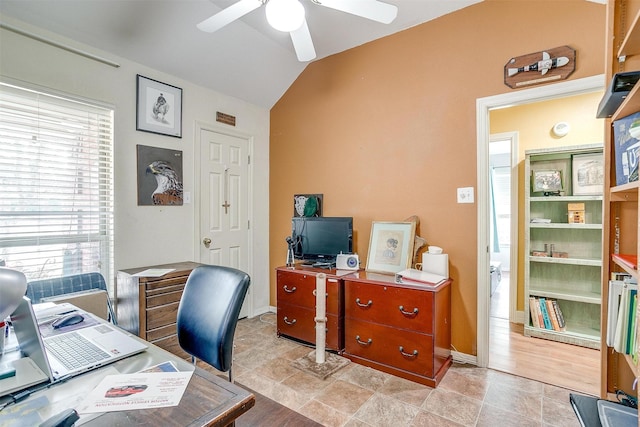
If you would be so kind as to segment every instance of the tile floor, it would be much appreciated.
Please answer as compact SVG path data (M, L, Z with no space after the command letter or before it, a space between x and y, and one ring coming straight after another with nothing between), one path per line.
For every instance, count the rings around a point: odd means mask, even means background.
M578 422L569 403L569 390L491 370L467 365L453 364L439 386L435 389L352 363L323 380L293 367L290 362L314 350L296 342L276 336L276 314L268 313L261 316L240 321L236 332L235 343L234 374L236 382L253 389L269 398L326 426L334 427L435 426L439 427L460 426L541 426L579 427Z

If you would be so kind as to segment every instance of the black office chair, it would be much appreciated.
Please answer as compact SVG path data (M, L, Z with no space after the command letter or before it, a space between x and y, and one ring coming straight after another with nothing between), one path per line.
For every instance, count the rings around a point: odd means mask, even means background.
M249 275L237 269L221 266L198 266L191 272L186 283L179 305L177 317L177 333L180 346L192 356L193 363L200 359L222 372L229 372L229 382L233 382L232 367L233 339L240 311L250 283Z

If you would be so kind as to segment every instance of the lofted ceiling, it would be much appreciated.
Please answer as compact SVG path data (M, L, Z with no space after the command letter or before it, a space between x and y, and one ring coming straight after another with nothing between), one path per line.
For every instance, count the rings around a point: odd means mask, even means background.
M272 29L267 23L263 6L214 33L206 33L196 29L196 24L234 3L237 0L1 0L0 5L0 23L20 21L52 32L163 72L268 109L272 107L309 63L298 62L289 34ZM318 60L428 21L483 0L383 0L398 7L398 15L393 23L386 25L317 5L310 0L300 0L306 10L306 17L317 55Z

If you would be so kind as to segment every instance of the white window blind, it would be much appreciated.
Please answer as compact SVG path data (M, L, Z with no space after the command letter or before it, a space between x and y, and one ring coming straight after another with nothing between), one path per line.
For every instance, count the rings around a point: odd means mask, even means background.
M95 271L101 272L110 285L113 275L113 110L89 103L0 83L0 258L7 266L20 270L31 280Z

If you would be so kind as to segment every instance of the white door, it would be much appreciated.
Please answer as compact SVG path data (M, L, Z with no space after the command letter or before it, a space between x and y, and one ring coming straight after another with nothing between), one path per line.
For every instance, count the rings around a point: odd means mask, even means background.
M228 266L247 272L249 267L249 221L248 217L249 207L249 142L247 138L224 134L201 128L200 133L200 241L200 262L207 264ZM250 287L241 312L240 317L246 317L249 312L248 302L251 298L251 289Z

